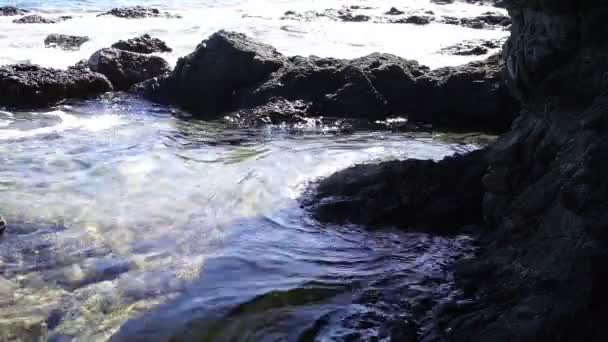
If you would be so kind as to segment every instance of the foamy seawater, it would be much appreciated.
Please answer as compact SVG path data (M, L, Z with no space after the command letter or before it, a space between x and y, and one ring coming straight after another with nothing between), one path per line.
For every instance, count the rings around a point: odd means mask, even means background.
M370 231L358 226L327 226L315 221L299 204L311 183L354 164L409 158L438 159L479 146L441 142L428 133L395 132L390 130L344 132L339 126L311 121L297 126L239 127L216 122L183 120L180 110L135 99L123 94L67 103L38 111L0 110L0 213L9 223L6 235L0 238L0 341L15 330L25 340L47 337L52 341L300 341L391 340L386 334L388 322L415 321L423 331L433 305L451 296L454 290L446 266L471 251L470 239L464 236L446 238L393 230ZM390 52L434 67L464 63L473 58L438 55L439 48L469 39L504 37L505 31L477 30L439 24L415 25L334 22L323 18L307 22L280 20L285 11L321 10L349 5L370 6L369 14L382 13L392 6L433 11L438 15L471 16L495 9L467 4L440 6L421 0L387 3L383 1L281 1L277 0L223 1L148 1L144 3L183 17L133 20L96 16L111 7L142 4L132 0L88 1L0 1L0 5L17 5L48 16L73 15L74 19L51 25L16 25L11 17L0 17L0 64L28 61L62 69L121 39L148 33L166 41L175 51L161 55L173 63L210 34L223 28L243 32L277 47L282 53L352 58L375 52ZM91 36L78 52L44 48L43 40L50 32Z
M156 18L129 20L108 16L96 17L101 12L117 6L139 5L143 3L130 0L104 1L0 1L0 5L16 5L42 12L49 16L72 15L74 19L54 24L39 24L21 25L12 23L13 17L0 17L0 65L26 61L47 66L64 68L88 57L97 50L109 46L120 39L127 39L146 33L164 40L175 50L162 56L173 64L178 58L191 52L200 41L220 29L234 30L248 34L274 46L287 55L313 55L342 58L353 58L380 51L418 60L432 67L462 64L471 58L438 54L441 48L472 39L492 39L505 37L507 32L499 30L478 30L457 26L433 23L425 26L405 24L354 23L334 22L322 17L310 22L280 19L286 11L304 12L310 10L338 9L344 6L363 6L372 8L361 12L370 15L379 15L389 10L393 6L422 13L428 9L439 15L458 17L474 16L488 11L505 12L495 8L464 3L447 6L433 4L428 0L412 0L387 3L379 0L321 1L250 0L152 1L143 2L147 6L152 6L180 15L182 19ZM75 34L89 36L91 40L83 45L79 51L71 52L44 48L44 38L51 33Z

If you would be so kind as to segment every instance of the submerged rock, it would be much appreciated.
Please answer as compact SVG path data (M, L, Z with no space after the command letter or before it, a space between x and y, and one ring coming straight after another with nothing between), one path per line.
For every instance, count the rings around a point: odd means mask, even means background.
M160 57L135 53L112 48L107 48L98 51L91 56L88 61L88 65L91 70L105 75L110 81L116 90L125 90L133 85L169 72L170 68L168 63Z
M389 162L375 165L359 165L339 172L322 181L318 187L316 196L311 201L315 216L322 221L338 223L348 222L373 226L397 226L413 229L445 233L456 232L464 224L478 224L481 220L483 191L481 180L487 166L485 151L477 151L463 156L449 157L439 162L427 160L410 160Z
M167 12L162 12L155 8L139 6L135 6L133 7L128 7L114 8L107 12L97 15L100 16L108 16L106 15L114 16L119 18L132 19L139 19L153 17L158 17L179 18L179 16L173 15Z
M111 46L113 48L138 53L146 54L162 52L170 52L173 50L167 46L165 42L157 38L153 38L147 34L142 35L142 36L126 40L121 40Z
M38 317L32 318L6 318L0 319L0 341L26 341L43 342L48 341L48 328L43 318Z
M441 17L438 21L441 23L453 25L457 25L475 29L505 29L511 25L511 17L496 13L489 12L478 16L469 18L459 18L447 16Z
M23 15L29 12L29 11L12 6L1 6L0 9L0 16L10 16Z
M0 66L0 106L17 107L38 107L47 106L68 98L80 98L100 94L112 90L112 86L106 77L90 70L80 69L59 70L26 64Z
M87 42L91 39L86 36L78 36L59 34L51 34L46 37L44 42L46 47L57 47L66 50L78 50L82 44Z

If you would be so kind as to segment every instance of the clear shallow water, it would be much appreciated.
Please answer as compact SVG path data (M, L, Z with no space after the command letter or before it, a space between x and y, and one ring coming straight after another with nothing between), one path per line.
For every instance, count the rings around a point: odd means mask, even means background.
M358 227L326 227L318 224L300 207L298 201L310 182L356 163L402 158L435 158L474 147L439 143L428 136L381 132L341 133L327 126L238 128L212 123L183 121L174 117L171 109L124 97L109 98L63 106L47 112L0 112L0 199L3 215L11 222L10 233L0 241L0 322L25 317L41 317L47 320L53 336L76 336L78 341L105 340L126 321L152 309L143 318L156 321L154 328L135 319L124 328L128 336L116 340L133 340L133 336L157 340L195 319L202 320L201 327L220 323L219 334L237 334L241 340L264 340L276 335L291 339L326 314L337 321L325 327L324 336L342 336L355 327L342 326L342 318L379 310L384 318L391 315L390 310L354 300L371 289L395 288L395 284L372 285L388 277L410 290L445 297L447 274L442 267L468 250L467 238L448 239L389 231L370 233ZM220 320L236 307L244 311L227 323ZM281 321L260 321L256 315L281 317Z
M389 230L370 232L359 226L322 226L300 207L299 201L312 182L356 163L409 158L438 159L476 146L443 143L428 135L372 131L343 133L335 127L312 123L295 127L240 128L222 124L178 119L179 111L124 96L109 96L35 112L0 112L0 213L10 221L9 233L0 240L0 328L39 319L47 323L53 341L106 341L165 340L170 336L207 341L321 340L326 341L386 339L386 322L416 318L423 327L433 303L449 297L453 289L445 266L472 250L468 237L442 238ZM503 36L503 31L484 31L434 24L428 26L319 22L287 22L277 19L287 10L322 9L357 4L377 7L370 12L388 10L381 1L151 1L145 3L182 15L183 19L125 20L95 15L114 6L140 4L134 1L0 1L0 5L17 5L54 15L73 14L76 19L55 25L17 25L0 16L0 64L25 60L63 68L120 39L148 33L166 40L176 51L163 57L171 61L189 52L210 33L225 28L245 32L274 45L287 54L355 57L380 50L419 60L432 66L458 64L470 60L435 54L440 47L471 38ZM43 48L43 37L54 32L90 35L92 40L75 53ZM423 8L460 17L486 12L489 8L466 5L440 7L416 0L390 4L403 8Z
M434 24L423 26L404 24L347 23L330 21L322 18L309 22L280 19L287 10L294 10L300 12L355 5L372 7L364 12L371 15L377 15L387 11L392 6L420 13L430 9L438 15L448 15L458 17L477 15L489 11L502 11L491 7L471 5L464 3L448 6L434 5L428 0L395 1L390 3L380 0L317 0L309 1L265 0L201 0L145 1L146 6L152 6L181 15L183 19L153 18L138 20L127 20L109 16L95 17L101 12L117 6L136 5L144 3L136 0L40 1L3 1L0 5L16 5L42 12L49 16L72 15L74 19L56 24L21 25L12 23L13 17L0 17L0 65L26 61L52 67L65 68L88 57L97 50L109 46L120 39L126 39L146 33L165 40L175 51L162 55L172 64L180 57L193 51L196 45L211 34L221 29L234 30L248 34L272 45L287 55L314 55L343 58L353 58L380 51L418 60L432 67L461 64L471 59L467 57L443 55L438 53L441 48L472 39L487 39L507 37L507 32L499 30L476 30L452 25ZM89 36L91 40L83 45L79 51L69 52L44 47L44 38L51 33L75 34Z

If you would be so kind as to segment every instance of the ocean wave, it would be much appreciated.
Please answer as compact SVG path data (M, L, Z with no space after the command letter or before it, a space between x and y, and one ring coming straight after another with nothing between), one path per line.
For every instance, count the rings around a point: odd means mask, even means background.
M28 138L44 135L59 133L69 130L78 129L84 130L92 132L96 132L105 130L122 125L125 120L118 115L110 114L104 114L88 117L79 117L60 110L49 112L42 115L56 118L56 123L48 126L29 129L10 128L15 124L15 120L6 120L0 119L0 141L5 140L12 140ZM0 115L9 114L13 115L7 112L0 112Z

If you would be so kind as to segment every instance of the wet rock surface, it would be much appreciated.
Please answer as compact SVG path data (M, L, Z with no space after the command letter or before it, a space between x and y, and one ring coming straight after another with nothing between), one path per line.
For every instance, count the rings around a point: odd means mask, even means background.
M12 6L0 6L0 16L12 16L23 15L27 13L29 11L22 9Z
M71 19L71 17L65 16L57 18L49 18L38 15L29 15L13 20L13 23L22 24L54 24L63 21Z
M351 60L313 57L284 57L273 48L240 34L222 31L213 35L192 54L180 60L176 68L170 75L157 78L136 86L133 90L159 102L177 104L203 118L215 118L237 112L241 115L259 115L271 104L280 103L283 108L291 108L285 113L313 117L324 116L362 119L372 121L385 119L390 116L406 116L413 120L456 129L477 127L483 130L505 130L510 124L519 105L502 84L503 65L497 56L462 66L432 70L413 61L387 54L375 54Z
M499 49L501 49L504 43L504 40L473 40L469 41L465 41L461 43L449 46L442 48L439 52L443 54L466 56L484 55L489 53L493 51L497 53Z
M423 76L419 81L421 90L417 95L418 103L429 104L416 111L410 110L410 118L417 121L429 122L441 127L447 127L459 130L482 130L499 132L508 129L519 108L519 104L514 99L504 83L504 63L499 55L494 55L482 61L472 62L461 66L436 69Z
M447 16L442 17L438 19L438 22L445 24L462 26L474 29L504 29L508 28L511 24L511 17L496 13L489 12L479 16L467 18L459 18Z
M469 298L475 298L475 304L461 313L443 312L441 328L451 332L444 337L452 341L490 341L499 339L512 341L587 340L599 341L607 339L606 320L601 309L606 303L603 289L607 278L602 266L608 259L608 240L605 234L608 191L604 175L608 167L603 157L608 149L606 118L608 99L600 78L607 72L605 26L600 22L608 9L601 1L583 3L563 0L547 3L506 1L515 22L504 54L509 65L510 83L523 101L526 109L509 133L500 138L490 151L490 166L483 180L484 190L483 212L486 225L493 228L484 236L479 257L456 267L456 277Z
M170 70L169 64L161 57L130 52L112 48L107 48L98 51L91 56L88 61L88 67L92 70L106 76L110 81L116 90L125 90L133 85L169 72Z
M142 36L126 40L122 40L112 45L111 47L116 49L138 53L146 54L155 53L170 52L173 50L169 48L165 42L157 38L153 38L147 34L142 35Z
M239 33L220 31L201 43L193 53L180 59L172 73L168 76L152 80L138 86L136 90L156 100L178 104L191 111L208 117L212 117L223 114L234 107L237 93L262 81L285 64L287 59L270 46L255 41Z
M0 66L0 106L15 107L39 107L51 105L66 98L79 98L92 96L112 90L112 86L105 76L85 69L76 69L60 70L40 67L36 65L22 64Z
M90 40L90 38L86 36L77 36L61 34L51 34L46 37L44 42L46 47L51 47L60 48L66 50L78 50L82 45Z
M138 19L154 17L158 17L179 18L179 16L174 15L167 12L162 12L155 8L139 6L134 6L132 7L128 7L114 8L107 12L97 15L100 16L112 16L120 18L129 19Z
M359 165L337 173L321 182L318 186L316 195L311 201L315 215L320 220L325 222L362 224L374 227L398 226L410 229L444 233L457 232L462 225L480 223L483 193L481 179L487 167L485 151L478 151L463 155L457 155L438 162L427 160L413 160L397 161L379 164Z

